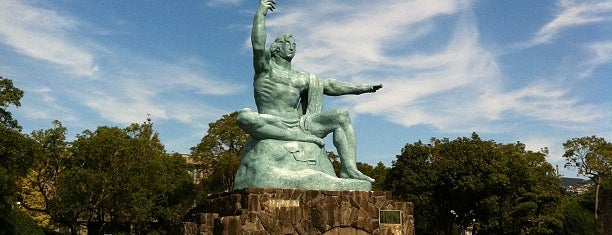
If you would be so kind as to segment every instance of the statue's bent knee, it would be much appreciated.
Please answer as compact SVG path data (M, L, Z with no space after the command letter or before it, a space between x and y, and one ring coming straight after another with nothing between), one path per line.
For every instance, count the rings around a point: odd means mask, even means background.
M239 111L237 118L237 123L239 127L248 132L250 132L255 129L259 128L265 125L265 121L260 118L258 113L247 108Z
M336 117L336 120L340 123L351 123L351 119L348 110L342 109L338 109L340 110L333 110L334 113Z

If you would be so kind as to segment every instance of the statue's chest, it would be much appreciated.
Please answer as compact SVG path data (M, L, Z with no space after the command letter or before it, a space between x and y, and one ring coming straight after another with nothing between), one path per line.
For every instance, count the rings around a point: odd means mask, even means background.
M286 89L291 89L291 90L295 89L299 91L303 89L306 85L304 75L298 72L279 69L273 70L270 77L270 81L276 84L280 87L286 87Z

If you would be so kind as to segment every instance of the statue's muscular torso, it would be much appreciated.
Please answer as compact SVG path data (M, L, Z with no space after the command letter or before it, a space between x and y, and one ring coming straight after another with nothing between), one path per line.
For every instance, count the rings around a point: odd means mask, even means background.
M255 100L259 113L264 114L268 114L283 118L296 119L300 117L300 112L298 105L300 98L300 94L307 89L308 81L308 76L306 73L289 70L274 64L274 62L270 62L269 69L255 75L254 84L254 92Z

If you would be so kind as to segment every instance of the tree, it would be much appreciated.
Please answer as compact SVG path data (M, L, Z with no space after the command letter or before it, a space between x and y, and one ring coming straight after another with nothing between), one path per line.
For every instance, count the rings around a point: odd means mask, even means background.
M559 235L591 235L596 234L595 218L591 210L594 202L592 198L594 195L593 189L588 192L583 194L578 194L569 196L563 206L563 231Z
M130 226L139 234L151 229L150 223L157 220L162 226L169 227L179 223L181 215L187 211L193 202L193 185L184 160L179 156L166 154L157 134L153 131L152 122L143 124L133 124L123 129L116 127L98 127L94 132L87 130L78 136L70 149L71 155L56 180L54 197L49 199L47 209L53 220L69 226L74 233L81 223L85 223L92 234L113 233L130 231Z
M236 120L238 113L234 112L230 114L224 115L219 120L209 124L209 130L197 146L191 148L191 155L203 162L205 175L201 185L204 193L220 192L232 189L235 175L238 169L243 151L244 145L250 136L237 125Z
M56 120L52 122L54 127L50 129L33 131L30 136L37 144L38 150L35 154L34 163L31 169L26 176L20 179L18 183L20 186L20 202L22 206L33 219L43 226L53 228L55 227L50 223L51 216L48 207L49 200L55 197L55 187L57 178L62 172L70 155L68 145L66 141L66 128L62 126L61 122Z
M492 141L483 141L475 133L469 138L459 138L455 140L431 138L429 145L420 141L406 145L392 166L386 178L386 182L391 188L394 195L415 203L415 227L418 234L454 234L470 226L474 226L480 234L553 234L562 228L562 215L558 213L562 192L560 181L551 165L545 161L546 150L539 152L526 151L523 143L499 144Z
M160 171L159 177L155 182L156 186L154 188L157 194L155 206L152 211L152 219L157 220L163 230L167 231L181 224L183 217L192 207L196 196L194 183L192 178L188 171L188 166L183 156L177 153L170 155L166 154L155 160L157 167Z
M564 156L567 162L565 166L567 168L577 168L580 174L589 177L595 184L595 197L594 214L596 220L598 218L599 200L600 187L601 187L603 178L609 178L612 174L612 143L606 141L605 139L594 136L574 138L565 142L563 145L565 150Z
M23 91L13 86L13 82L0 76L0 229L0 234L41 234L42 232L36 225L27 215L16 209L19 208L18 188L16 184L17 180L27 174L34 161L34 154L36 151L36 143L31 139L21 134L21 128L8 110L8 107L12 105L16 107L20 106L20 100L23 96Z
M0 234L28 234L29 232L23 230L30 226L22 226L29 223L28 217L15 209L18 201L18 189L15 183L21 177L25 176L32 165L34 161L34 154L36 147L35 142L15 130L0 124L0 225L1 229Z
M96 232L104 230L111 223L117 223L117 211L112 210L129 196L124 193L122 198L118 198L119 202L114 200L121 190L128 190L129 185L124 181L127 177L125 173L126 167L130 162L131 158L127 151L129 146L129 137L125 131L116 127L99 127L94 132L87 130L77 136L70 150L71 156L65 165L61 175L56 179L56 196L50 199L48 203L48 210L54 221L69 226L74 235L82 223L86 224L90 232Z
M23 96L23 91L13 86L12 80L4 78L0 75L0 124L13 129L21 131L21 127L16 120L12 118L12 113L7 110L9 106L14 105L12 106L18 107L21 105L20 100Z

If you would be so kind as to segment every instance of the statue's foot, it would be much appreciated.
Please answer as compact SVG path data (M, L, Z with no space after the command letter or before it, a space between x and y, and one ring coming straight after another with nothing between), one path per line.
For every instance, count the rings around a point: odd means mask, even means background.
M375 182L375 180L359 171L360 170L354 169L352 170L342 169L340 173L340 177L342 178L353 179L357 179L367 181L373 183Z
M315 135L305 134L296 133L293 135L298 136L297 140L316 144L320 147L323 148L325 145L323 139L319 138Z
M323 140L323 139L316 137L315 137L312 139L308 141L318 145L319 147L323 148L325 145L324 141Z

